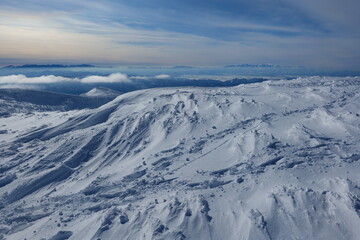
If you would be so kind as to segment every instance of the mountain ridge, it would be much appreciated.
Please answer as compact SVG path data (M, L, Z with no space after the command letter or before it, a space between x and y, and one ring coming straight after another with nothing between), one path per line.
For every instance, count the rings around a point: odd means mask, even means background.
M116 98L120 93L116 91L107 89L108 94L99 94L95 96L87 95L77 95L62 93L58 93L40 90L26 89L0 88L0 102L1 100L0 113L1 116L8 116L16 112L46 111L53 111L57 110L62 111L76 110L87 108L96 108Z

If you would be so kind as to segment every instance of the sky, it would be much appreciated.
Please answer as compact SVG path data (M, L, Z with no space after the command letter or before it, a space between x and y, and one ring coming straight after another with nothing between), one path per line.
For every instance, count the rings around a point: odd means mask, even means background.
M98 65L169 65L220 66L234 64L261 64L265 63L311 67L309 68L360 70L360 13L360 0L304 0L300 1L288 0L208 0L104 0L100 1L86 0L0 0L0 65L33 63L42 64L51 64L55 63L68 64L88 63Z

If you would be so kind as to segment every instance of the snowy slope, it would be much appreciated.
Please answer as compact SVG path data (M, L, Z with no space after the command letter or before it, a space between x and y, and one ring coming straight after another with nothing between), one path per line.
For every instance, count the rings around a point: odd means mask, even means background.
M84 111L58 125L40 129L14 138L6 138L6 133L0 135L2 142L0 149L0 234L7 239L226 239L360 239L360 166L360 78L327 78L313 77L287 81L271 81L228 88L212 88L152 89L126 93L97 109Z
M89 108L96 108L116 98L121 93L110 89L102 88L99 90L94 89L83 95L77 95L58 93L37 90L21 89L0 89L0 117L9 116L14 113L32 113L35 111L65 111Z

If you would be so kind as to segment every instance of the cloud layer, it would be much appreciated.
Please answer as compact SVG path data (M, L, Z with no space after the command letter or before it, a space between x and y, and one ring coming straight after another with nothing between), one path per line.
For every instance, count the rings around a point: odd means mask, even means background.
M126 74L118 73L113 73L113 74L103 77L105 76L90 76L80 79L80 82L85 83L118 83L123 82L121 83L131 82Z
M0 76L0 84L48 84L62 82L70 82L87 83L91 84L92 83L130 83L131 81L126 74L118 73L114 73L107 76L98 76L94 75L83 78L70 78L59 76L50 75L37 77L27 77L26 75L20 74L18 75Z

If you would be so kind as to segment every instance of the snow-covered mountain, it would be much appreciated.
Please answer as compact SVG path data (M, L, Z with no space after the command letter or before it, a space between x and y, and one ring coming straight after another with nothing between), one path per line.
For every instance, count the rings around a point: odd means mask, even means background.
M94 88L88 92L81 95L81 96L94 97L112 98L114 98L120 95L121 93L115 90L109 88L101 87L97 87L95 88Z
M127 93L96 109L84 110L72 115L69 119L18 135L7 136L7 123L0 124L0 197L0 233L4 239L204 239L359 239L360 235L360 131L360 78L327 78L313 77L286 81L270 81L227 88L184 88L150 89ZM47 117L39 120L47 124Z
M95 88L82 95L76 95L43 91L37 90L9 88L10 89L0 89L0 117L9 116L14 113L32 113L35 111L65 111L88 108L96 108L112 100L122 93L117 92L117 91L105 88Z

